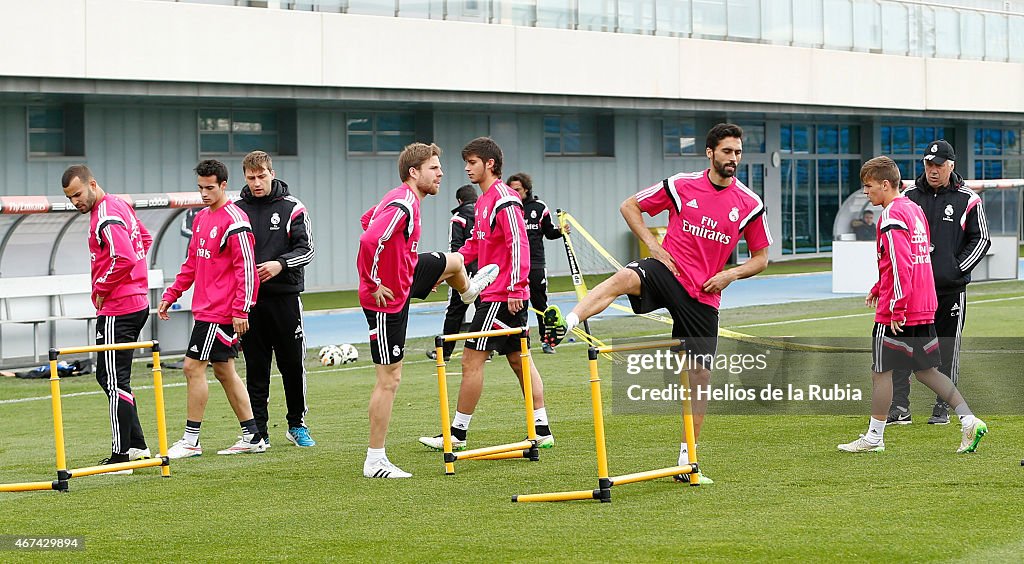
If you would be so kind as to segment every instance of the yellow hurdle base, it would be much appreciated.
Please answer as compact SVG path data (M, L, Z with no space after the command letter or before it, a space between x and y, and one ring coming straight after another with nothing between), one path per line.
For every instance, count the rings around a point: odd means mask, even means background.
M21 492L30 491L53 490L58 490L57 481L52 482L32 482L20 483L0 484L0 492Z
M623 485L677 475L691 475L696 474L695 465L683 465L623 475L599 480L599 489L516 495L511 497L511 502L548 502L586 500L596 499L604 503L611 503L611 488L616 485Z
M455 460L479 459L487 459L485 457L492 455L506 453L513 451L521 451L535 448L533 442L528 440L507 444L462 451L451 454Z
M74 478L107 473L115 472L123 470L161 466L167 465L166 460L159 458L150 458L126 462L86 467L69 470L69 477Z

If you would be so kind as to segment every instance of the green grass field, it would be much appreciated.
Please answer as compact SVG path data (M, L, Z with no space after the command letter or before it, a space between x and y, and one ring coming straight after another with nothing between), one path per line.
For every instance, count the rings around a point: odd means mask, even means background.
M218 385L213 382L203 433L204 457L172 462L172 478L163 479L151 468L132 475L73 478L70 492L0 493L0 534L84 536L85 552L1 552L1 561L233 560L478 561L512 560L567 561L787 560L792 561L1020 561L1024 540L1019 508L1024 506L1024 414L979 412L992 430L974 455L955 455L959 426L926 426L931 397L921 385L914 385L915 424L886 431L887 452L856 456L836 451L835 444L852 440L867 427L867 399L856 415L727 415L711 410L701 439L700 462L716 484L695 489L666 479L613 488L613 503L511 504L512 494L595 488L596 470L584 346L566 342L556 355L537 355L557 444L537 461L458 462L456 476L444 476L440 454L421 449L415 438L440 431L434 363L423 358L428 339L412 340L387 444L390 459L415 475L412 480L370 480L360 477L366 445L366 405L374 380L365 345L355 366L323 368L310 361L308 422L318 447L299 450L283 440L283 397L275 380L271 407L273 448L261 455L217 456L214 451L233 443L239 428ZM841 299L722 311L722 326L755 335L807 337L866 337L872 320L859 300ZM50 401L42 399L0 404L0 482L48 480L54 475ZM605 392L611 473L618 474L673 465L678 451L679 417L674 415L622 415ZM64 412L70 465L91 465L108 453L106 402L91 375L63 381ZM499 360L487 365L485 392L472 424L471 447L522 439L522 401L507 366ZM1024 282L972 285L966 334L972 337L1019 337L1024 304ZM603 339L665 333L668 327L645 319L595 321L593 331ZM182 372L165 371L170 442L180 437L185 407ZM134 381L150 444L156 445L150 379L138 364ZM47 382L2 380L1 400L48 396ZM870 379L865 355L818 355L825 370L850 370ZM975 369L977 357L963 354L964 395L987 375ZM612 363L601 361L606 384L614 379ZM455 398L459 376L449 377L450 393Z

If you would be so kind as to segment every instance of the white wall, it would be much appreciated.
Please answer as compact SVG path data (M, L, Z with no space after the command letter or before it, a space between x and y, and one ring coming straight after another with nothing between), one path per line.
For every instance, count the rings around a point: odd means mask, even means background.
M1024 112L1024 64L927 59L731 42L425 20L129 0L35 0L31 2L0 2L0 21L5 21L5 43L19 48L0 50L0 76L39 77L341 87L612 96L690 100L719 100L888 109Z

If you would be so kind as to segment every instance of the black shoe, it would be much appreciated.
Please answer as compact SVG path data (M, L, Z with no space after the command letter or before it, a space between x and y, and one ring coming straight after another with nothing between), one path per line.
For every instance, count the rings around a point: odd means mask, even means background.
M129 461L129 456L125 454L112 454L110 457L102 459L98 464L100 466L123 463ZM111 472L106 472L106 474L123 475L129 475L133 474L133 470L129 468L129 469Z
M908 425L912 423L912 417L909 409L899 406L891 406L891 407L886 420L886 425Z
M437 356L436 354L436 350L432 349L425 351L425 353L426 357L431 360L436 360Z
M939 425L944 425L948 424L950 419L948 412L949 406L944 402L937 402L933 407L932 415L928 420L928 424Z

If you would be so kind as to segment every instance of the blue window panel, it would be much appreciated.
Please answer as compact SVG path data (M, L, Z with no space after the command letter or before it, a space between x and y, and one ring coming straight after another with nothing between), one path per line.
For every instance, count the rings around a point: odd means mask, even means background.
M792 127L789 125L784 125L780 127L780 146L782 152L792 152Z
M744 131L743 146L744 151L748 153L763 153L765 150L765 129L763 124L740 124Z
M794 231L793 208L793 159L783 159L780 167L781 191L782 254L794 254Z
M983 154L988 155L1002 155L1002 129L991 129L987 128L983 130Z
M892 149L891 128L890 126L880 126L881 153L888 155L893 153Z
M1021 154L1020 135L1020 130L1014 129L1010 129L1004 131L1004 154L1011 155L1017 155Z
M364 153L368 154L373 152L373 138L372 134L348 134L348 151L351 153Z
M347 114L347 130L350 132L356 131L363 132L368 132L373 131L373 122L372 115L368 114Z
M229 133L200 133L200 154L228 154L230 151Z
M983 166L982 161L975 161L975 167L974 178L979 180L984 179Z
M399 134L395 135L389 134L378 134L377 139L377 153L384 154L397 154L401 152L404 147L410 144L414 141L414 134Z
M892 154L904 155L913 153L911 145L911 130L909 126L892 126L892 145L891 150Z
M278 137L276 133L236 133L233 138L234 140L234 152L239 154L259 150L271 153L278 153Z
M221 132L227 132L231 130L231 116L229 110L200 110L198 116L198 127L200 131Z
M546 154L553 155L557 155L561 154L561 141L560 137L552 136L544 138L544 150Z
M277 132L277 112L273 111L257 111L245 110L243 111L234 111L232 118L232 130L235 132L250 133L273 132Z
M30 108L28 111L28 127L31 129L64 129L64 113L62 108Z
M843 125L839 127L839 148L838 152L847 154L860 152L860 146L859 142L860 130L858 126Z
M65 150L64 145L64 135L62 131L56 132L33 132L29 134L29 153L35 155L63 155Z
M929 143L936 139L935 134L935 129L932 127L915 127L913 131L913 141L914 143L913 154L923 154Z
M984 179L998 179L1003 178L1003 164L1001 160L988 160L982 161L984 164Z
M835 154L839 152L839 146L838 127L834 125L817 125L817 154Z
M973 147L973 152L976 156L982 154L983 130L979 128L975 130L974 140Z
M377 115L377 124L376 128L378 132L411 132L415 131L414 115L410 113L383 113Z
M792 141L793 145L792 149L794 153L809 153L811 150L809 132L810 126L793 124L792 129Z
M557 116L544 116L544 133L549 134L561 134L561 119Z

